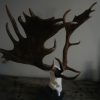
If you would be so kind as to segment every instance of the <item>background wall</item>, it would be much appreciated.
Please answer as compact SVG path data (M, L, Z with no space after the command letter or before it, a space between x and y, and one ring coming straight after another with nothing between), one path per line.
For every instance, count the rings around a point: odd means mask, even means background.
M93 16L93 17L86 22L77 29L71 37L71 42L81 41L80 45L76 46L74 46L69 49L68 60L69 65L76 69L81 71L81 75L77 78L80 79L99 80L100 76L100 60L99 62L100 56L100 18L100 0L96 0L98 3L94 8L97 10L90 15ZM93 3L96 1L94 0L0 0L0 48L8 49L12 49L13 47L13 45L11 41L7 35L5 28L5 23L8 22L9 22L11 31L12 32L14 37L17 39L17 38L13 30L8 17L5 10L5 5L7 4L12 14L16 20L18 19L17 18L20 14L22 17L22 13L23 11L27 13L28 15L28 8L31 8L34 12L34 13L42 18L46 18L54 16L54 17L59 18L57 17L62 17L65 11L69 9L73 9L72 10L69 15L68 14L67 20L72 20L73 17L81 13L86 9ZM47 77L49 76L49 72L46 72L37 68L34 66L16 63L10 61L5 64L0 64L0 74L12 75L16 76L20 76L39 77ZM49 55L44 58L44 62L48 64L51 64L54 57L62 58L62 50L64 45L65 35L65 30L63 29L57 33L55 36L48 40L45 44L46 47L51 47L55 38L57 41L57 48L53 53ZM25 36L24 32L20 25L17 21L20 30L23 34L23 36ZM66 73L70 76L71 76L74 74L70 72ZM0 58L0 61L4 60ZM0 54L0 56L1 58L2 54Z

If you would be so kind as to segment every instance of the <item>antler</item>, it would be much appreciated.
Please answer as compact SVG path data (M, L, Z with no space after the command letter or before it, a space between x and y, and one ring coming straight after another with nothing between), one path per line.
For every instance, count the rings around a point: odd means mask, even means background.
M6 30L8 34L8 35L12 41L14 45L14 49L12 50L8 50L0 49L0 52L3 53L3 58L5 58L7 60L15 61L15 62L27 64L34 65L39 68L45 70L51 70L52 66L43 63L42 60L45 56L51 53L55 50L56 46L56 41L54 41L54 45L52 48L48 49L44 47L44 44L46 41L47 40L58 32L61 28L65 27L66 31L66 39L65 46L63 52L63 61L64 62L58 61L61 62L61 66L63 70L61 72L60 70L60 75L65 69L71 70L75 72L79 72L69 67L68 68L67 61L67 56L68 48L73 45L80 44L78 43L70 43L69 40L71 35L73 31L89 18L90 13L94 11L93 9L92 11L93 6L97 3L95 2L92 6L80 15L75 17L72 22L66 22L65 19L66 14L70 11L68 11L64 14L63 18L61 18L55 19L54 17L46 19L42 19L37 16L33 13L31 9L29 9L30 15L31 16L26 15L23 11L23 14L25 18L25 23L19 15L18 20L21 25L23 28L26 34L27 38L24 38L21 34L19 30L15 20L13 16L11 14L7 6L6 5L6 10L9 18L11 22L15 32L19 39L19 41L16 41L13 37L11 33L7 22L6 25ZM59 22L63 22L64 23L59 23ZM73 23L76 22L77 24ZM64 77L63 75L62 77Z
M80 73L80 72L68 66L67 55L68 55L68 51L69 47L80 44L80 41L75 43L70 43L70 41L69 41L72 34L75 29L76 29L87 20L90 18L90 13L94 11L93 9L92 11L93 6L97 3L96 2L92 4L89 8L90 9L85 10L83 13L78 16L75 16L73 20L74 21L68 22L66 22L65 17L66 19L66 15L70 12L70 10L66 11L63 17L63 23L65 27L66 35L66 39L65 44L63 50L63 59L61 62L60 59L56 58L56 59L59 63L60 67L60 70L56 68L55 67L54 73L55 71L55 76L57 77L61 77L67 79L74 79L78 77ZM69 77L65 76L62 74L65 70L69 70L74 72L79 74L77 74L77 75L73 77Z
M6 23L6 30L10 39L11 39L14 45L14 49L12 50L8 50L0 49L0 52L3 53L3 58L7 59L5 60L10 60L15 62L27 64L34 65L39 68L43 69L44 70L49 70L51 69L51 65L44 64L42 61L43 58L47 55L51 53L55 50L56 46L56 41L54 41L54 46L51 48L45 48L44 45L45 41L47 40L54 35L62 28L65 26L62 24L60 24L58 23L62 21L62 18L56 19L54 17L46 19L42 19L37 16L33 13L31 9L29 9L30 15L31 16L26 15L23 11L23 14L25 18L26 21L24 22L21 17L20 15L18 18L18 20L21 25L23 28L26 34L27 38L24 38L21 34L19 30L16 22L14 18L11 14L7 6L6 7L7 14L10 20L15 32L19 39L19 41L16 41L13 37L10 31L8 23Z

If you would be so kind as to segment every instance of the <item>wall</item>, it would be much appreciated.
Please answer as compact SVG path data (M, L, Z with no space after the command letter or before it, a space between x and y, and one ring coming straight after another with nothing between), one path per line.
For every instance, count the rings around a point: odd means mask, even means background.
M13 49L13 45L11 41L7 35L5 28L5 23L8 22L12 33L15 38L18 39L14 33L8 17L5 10L5 5L7 4L11 12L16 20L17 20L17 18L20 14L22 17L22 13L23 11L27 13L28 15L28 8L31 8L34 12L34 13L43 18L46 18L54 16L54 17L59 18L57 17L62 17L65 11L69 9L73 9L72 10L69 15L68 14L67 20L72 20L73 17L81 13L86 9L93 3L96 1L94 0L48 0L0 0L0 13L1 11L0 18L0 48L3 48L9 50L9 49ZM100 2L99 0L95 0L99 3L94 7L97 10L91 14L92 18L91 18L77 29L71 37L71 42L81 41L80 45L72 47L69 50L68 57L68 61L69 65L76 69L81 71L81 75L77 78L80 79L99 80L100 76L100 60L99 62L100 54L99 50L100 48L100 35L99 31L100 21L99 22L100 14L99 15L100 7ZM0 74L12 75L16 76L20 76L39 77L47 77L49 76L49 72L46 72L37 68L34 66L16 63L10 61L5 64L0 64ZM51 47L53 44L53 40L56 39L57 41L57 48L53 53L49 55L44 58L44 62L48 64L51 64L54 57L62 58L62 50L64 45L65 35L65 31L63 28L62 30L58 32L55 36L48 40L45 44L46 47ZM21 32L25 36L24 32L19 23L17 22L18 25ZM66 73L70 76L71 76L74 74L70 72ZM0 54L1 57L3 55L1 54ZM1 62L3 60L1 59L0 59Z

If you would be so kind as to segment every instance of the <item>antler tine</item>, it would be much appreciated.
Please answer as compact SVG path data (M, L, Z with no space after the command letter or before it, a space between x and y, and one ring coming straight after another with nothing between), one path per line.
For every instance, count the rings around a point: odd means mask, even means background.
M70 9L66 11L63 16L63 23L66 24L66 23L65 19L67 14L72 10Z
M22 25L24 22L24 20L23 22L21 15L20 17L19 15L18 20Z
M29 10L31 17L35 17L35 15L33 11L29 8Z
M56 48L56 41L55 39L53 47L48 49L45 48L44 50L46 51L44 52L46 55L53 52Z
M69 70L77 73L80 73L80 71L78 71L68 66L67 65L65 70Z
M8 25L8 23L6 23L6 30L8 34L8 35L14 44L16 43L15 39L13 37L10 32Z
M27 22L30 18L24 11L23 14L25 18L25 19Z
M18 15L18 20L22 27L25 27L25 23L20 15L19 17ZM26 35L27 35L27 34L26 33Z
M14 18L11 14L6 4L6 8L7 14L11 22L15 32L16 32L17 35L20 40L22 37L17 26L16 22Z
M97 3L98 2L94 2L89 8L91 11L92 12L96 10L91 10Z
M77 78L80 74L79 72L78 74L72 77L68 77L64 75L61 75L62 78L68 80L72 80Z
M81 44L80 43L80 40L79 42L73 43L69 43L70 46L77 45Z
M58 62L60 66L61 71L65 70L63 69L63 65L61 61L59 60L61 59L55 58Z

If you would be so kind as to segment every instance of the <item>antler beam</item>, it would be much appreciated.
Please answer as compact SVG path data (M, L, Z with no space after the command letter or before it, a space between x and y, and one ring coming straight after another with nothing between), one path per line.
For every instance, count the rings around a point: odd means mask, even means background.
M70 41L69 41L72 34L75 29L76 29L87 20L91 17L90 16L91 12L96 11L91 9L95 6L95 5L97 2L93 3L89 8L90 9L85 10L83 13L78 16L75 16L73 20L74 21L68 22L67 23L65 19L66 17L66 16L71 10L66 11L63 17L63 22L65 29L66 33L66 37L65 44L63 50L63 58L61 63L60 59L56 58L56 59L59 63L60 67L61 70L56 69L55 74L57 76L67 79L74 79L78 77L80 73L80 72L68 66L68 62L67 59L68 55L68 51L69 47L80 44L80 41L75 43L70 43ZM61 74L66 70L69 70L74 72L79 74L77 74L77 75L73 77L68 77Z

